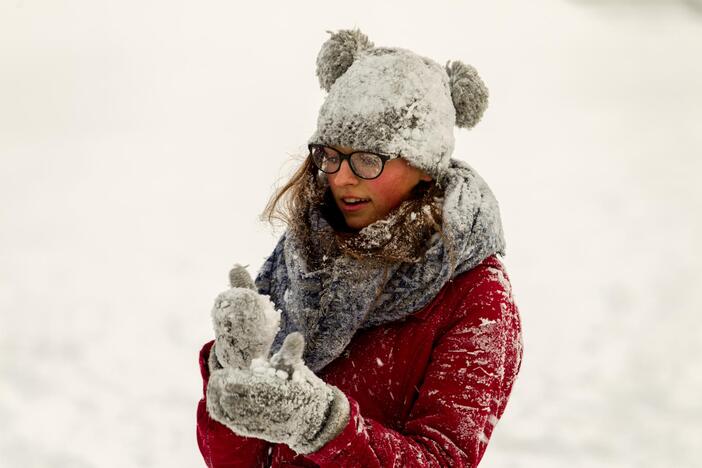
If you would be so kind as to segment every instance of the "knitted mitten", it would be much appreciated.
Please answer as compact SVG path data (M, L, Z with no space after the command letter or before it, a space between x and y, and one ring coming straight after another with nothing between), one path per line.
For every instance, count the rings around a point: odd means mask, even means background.
M229 273L231 288L218 295L212 310L213 325L216 339L209 358L210 372L225 367L248 368L255 357L268 357L273 340L279 330L280 314L268 297L257 293L253 281L244 267L236 264Z
M254 359L250 369L225 368L212 372L207 389L207 409L211 417L223 424L239 435L258 438L275 443L285 443L298 453L312 453L339 434L348 423L350 411L349 403L343 392L319 379L303 362L304 337L296 332L287 336L279 351L269 359Z

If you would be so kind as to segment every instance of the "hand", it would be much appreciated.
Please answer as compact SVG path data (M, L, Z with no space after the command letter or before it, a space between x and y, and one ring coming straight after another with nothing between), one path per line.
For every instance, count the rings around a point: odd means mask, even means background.
M229 273L231 288L218 295L212 310L213 325L216 339L210 355L209 364L210 371L225 367L248 368L252 360L258 357L267 357L274 339L279 329L280 315L268 297L257 293L253 281L244 267L236 264Z
M241 436L254 437L276 443L285 443L298 453L310 453L317 450L340 433L347 424L350 412L348 400L340 390L323 382L302 361L304 346L304 336L296 332L287 336L280 350L269 359L254 359L250 369L223 368L212 373L207 387L207 406L209 415Z

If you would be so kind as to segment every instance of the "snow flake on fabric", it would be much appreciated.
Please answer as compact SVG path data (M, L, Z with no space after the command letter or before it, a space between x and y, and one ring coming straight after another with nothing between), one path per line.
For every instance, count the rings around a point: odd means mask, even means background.
M340 355L358 330L402 319L426 306L451 279L477 265L487 257L496 253L504 255L505 245L498 204L491 190L474 169L462 161L452 160L445 177L439 181L443 188L442 233L434 235L422 261L417 263L400 262L380 267L370 266L365 262L343 255L329 260L315 269L298 254L306 248L291 230L286 231L272 254L263 265L256 280L260 293L267 294L282 312L281 329L273 345L275 351L286 335L295 331L302 331L307 343L304 360L312 370L318 371ZM333 230L322 216L311 219L318 224L315 229L333 236Z

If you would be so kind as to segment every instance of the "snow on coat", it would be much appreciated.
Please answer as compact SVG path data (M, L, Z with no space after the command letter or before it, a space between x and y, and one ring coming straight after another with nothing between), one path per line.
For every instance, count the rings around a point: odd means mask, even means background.
M343 391L349 400L351 411L349 423L340 434L317 451L306 455L297 455L287 446L239 436L208 416L204 397L199 403L197 413L197 441L205 462L210 468L237 467L475 467L480 462L496 424L503 413L520 367L523 350L519 312L513 300L509 279L501 261L493 254L478 265L450 281L426 307L402 320L359 331L342 355L319 372L319 378ZM204 394L209 376L207 364L212 342L201 348L200 360Z

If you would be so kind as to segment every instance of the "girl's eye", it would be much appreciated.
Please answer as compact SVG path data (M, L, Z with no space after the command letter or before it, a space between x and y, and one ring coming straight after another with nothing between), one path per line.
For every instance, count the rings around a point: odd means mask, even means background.
M359 164L370 167L374 167L378 166L382 164L382 160L376 155L371 153L356 153L356 160Z

